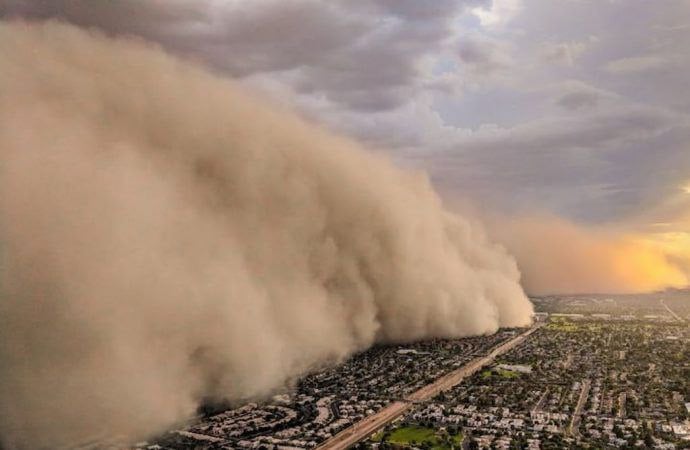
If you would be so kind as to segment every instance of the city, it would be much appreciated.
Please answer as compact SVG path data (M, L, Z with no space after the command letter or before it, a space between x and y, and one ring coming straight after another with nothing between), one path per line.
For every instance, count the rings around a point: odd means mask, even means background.
M193 425L168 433L154 443L140 443L139 449L312 448L379 448L466 449L647 448L670 449L690 448L690 304L687 291L633 296L561 296L534 298L538 322L530 329L503 329L493 335L446 340L434 340L405 345L378 346L355 356L337 368L315 372L297 382L294 389L262 402L245 404L214 414L210 410Z

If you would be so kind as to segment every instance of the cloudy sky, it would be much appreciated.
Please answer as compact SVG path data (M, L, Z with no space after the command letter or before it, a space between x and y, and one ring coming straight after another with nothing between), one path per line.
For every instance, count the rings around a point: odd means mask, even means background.
M662 245L690 250L690 87L690 2L686 0L261 0L121 0L105 2L70 0L38 1L0 0L0 16L55 17L115 34L139 36L247 84L284 105L392 155L400 164L426 170L446 199L467 198L486 209L509 215L549 214L585 226L611 226L641 234Z

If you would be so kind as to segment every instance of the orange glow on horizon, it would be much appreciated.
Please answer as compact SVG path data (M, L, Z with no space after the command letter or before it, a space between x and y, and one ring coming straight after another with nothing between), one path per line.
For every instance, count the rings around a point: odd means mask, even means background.
M665 287L686 287L690 281L686 272L673 261L669 259L670 254L664 246L648 238L642 239L632 237L623 240L612 246L615 262L615 266L621 279L628 279L628 286L636 286L640 291L655 290Z
M523 277L523 287L532 294L547 293L630 293L656 291L670 287L681 288L690 284L690 234L665 232L649 233L627 233L616 230L583 226L552 217L527 217L519 220L503 221L493 229L495 235L516 258Z

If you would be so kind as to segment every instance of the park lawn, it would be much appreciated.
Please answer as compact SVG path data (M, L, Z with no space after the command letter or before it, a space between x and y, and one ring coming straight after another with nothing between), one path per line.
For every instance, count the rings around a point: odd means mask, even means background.
M437 440L434 429L412 426L395 429L391 434L388 440L389 442L403 444L408 444L414 441L419 444L424 441L429 441L435 444Z
M520 373L515 371L501 369L497 372L504 378L508 378L508 379L512 378L516 378L520 376Z
M449 450L449 447L444 443L440 441L436 434L436 430L429 428L416 426L400 427L392 431L387 440L387 442L404 446L410 445L414 442L415 446L419 446L422 442L427 441L431 443L434 450ZM453 437L453 443L456 448L459 448L463 438L462 434L459 433ZM383 433L379 433L374 439L379 440L383 437Z
M481 377L482 379L486 379L492 376L492 372L496 371L495 372L499 375L504 378L510 379L519 377L521 373L517 372L503 369L498 369L500 370L486 370L481 373Z
M600 324L584 323L576 323L572 321L566 319L560 318L553 318L546 327L546 328L550 330L568 332L575 332L585 330L592 332L598 331L602 328Z
M553 320L545 327L550 330L569 332L573 332L578 331L580 327L576 323L559 320Z

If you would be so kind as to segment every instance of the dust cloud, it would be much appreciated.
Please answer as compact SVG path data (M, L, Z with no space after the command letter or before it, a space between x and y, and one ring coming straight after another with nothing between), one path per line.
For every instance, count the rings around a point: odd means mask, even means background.
M539 214L530 216L486 221L493 237L503 244L515 256L522 274L522 284L529 294L638 293L673 288L685 287L690 283L687 261L678 258L648 239L615 227L595 227L576 224L561 218Z
M499 327L530 324L533 310L521 287L515 260L470 222L445 210L424 174L401 171L385 160L248 94L234 84L140 41L119 39L57 23L30 24L4 22L0 26L0 433L5 448L38 449L114 437L132 441L150 436L190 417L203 397L238 401L270 395L310 369L336 362L377 342L492 333Z

